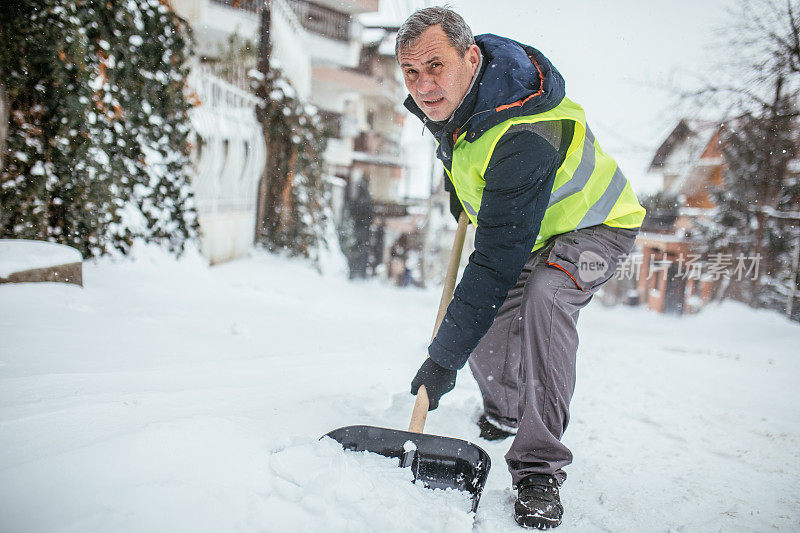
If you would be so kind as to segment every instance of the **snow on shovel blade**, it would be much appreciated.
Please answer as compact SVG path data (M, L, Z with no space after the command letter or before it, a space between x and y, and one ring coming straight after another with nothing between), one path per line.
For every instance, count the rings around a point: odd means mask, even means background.
M466 441L447 437L368 426L359 425L339 428L325 435L339 442L346 449L356 451L368 451L399 460L399 467L411 467L415 481L421 481L427 488L440 489L450 488L470 492L472 499L472 512L476 511L482 490L485 484L491 464L490 457L483 449Z

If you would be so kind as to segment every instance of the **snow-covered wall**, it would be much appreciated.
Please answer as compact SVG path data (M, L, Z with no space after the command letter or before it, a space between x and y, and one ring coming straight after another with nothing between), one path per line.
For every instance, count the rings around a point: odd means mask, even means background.
M306 39L314 60L323 63L338 65L351 68L357 68L359 61L361 46L357 40L352 38L346 42L338 41L321 36L312 32L306 32ZM354 27L351 31L357 31Z
M256 190L266 159L266 147L261 127L255 115L255 107L258 101L254 96L230 84L197 67L190 77L191 88L196 92L200 104L190 111L190 117L196 133L193 184L201 231L201 251L213 264L245 255L253 245L257 201Z

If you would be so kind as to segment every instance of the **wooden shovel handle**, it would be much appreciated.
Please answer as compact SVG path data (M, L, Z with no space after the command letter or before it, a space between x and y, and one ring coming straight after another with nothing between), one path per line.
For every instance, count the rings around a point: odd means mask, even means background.
M466 213L462 211L459 219L454 241L451 250L438 312L432 336L432 341L436 335L445 315L453 295L467 229L468 221ZM416 433L423 433L429 406L429 399L424 385L419 388L412 414L408 431Z

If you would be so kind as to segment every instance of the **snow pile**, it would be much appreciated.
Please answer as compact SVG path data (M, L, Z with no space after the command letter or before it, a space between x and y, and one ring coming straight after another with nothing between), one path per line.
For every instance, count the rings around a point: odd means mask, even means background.
M411 483L409 473L382 457L348 452L319 437L341 426L362 424L401 429L407 427L413 404L408 384L423 359L439 298L438 290L398 289L371 282L354 283L317 272L309 264L256 252L249 258L210 268L193 252L177 260L156 248L135 247L136 260L105 259L84 263L84 288L61 284L8 284L0 286L0 531L240 532L463 531L520 533L512 518L514 497L503 457L510 443L482 441L475 423L481 411L480 395L468 371L460 371L456 387L427 418L426 432L472 441L488 452L493 464L474 521L463 494L425 490ZM566 512L560 531L657 531L800 530L799 326L778 315L731 304L709 308L697 316L677 318L629 308L605 308L595 302L581 314L577 385L565 442L576 455L561 493Z
M50 242L19 239L0 239L0 277L7 277L14 273L28 270L82 262L82 257L78 251L68 246Z
M397 459L392 459L373 453L344 451L338 443L326 437L317 443L289 447L275 453L270 457L271 486L266 505L267 512L274 517L270 524L274 531L297 531L299 523L301 531L362 532L466 532L472 529L473 517L468 493L451 490L430 490L413 483L413 477L409 468L399 468Z

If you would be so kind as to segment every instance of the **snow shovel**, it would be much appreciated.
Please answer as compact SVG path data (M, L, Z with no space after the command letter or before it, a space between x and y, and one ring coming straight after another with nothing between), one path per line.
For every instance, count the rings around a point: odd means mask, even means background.
M408 431L403 431L364 425L342 427L325 435L341 443L348 450L373 452L388 457L398 459L400 467L410 467L415 481L420 481L426 488L439 489L450 488L469 492L472 500L472 512L476 511L482 490L485 484L491 464L489 455L478 446L463 440L423 433L430 400L423 385L418 391ZM462 212L449 260L448 268L433 335L435 337L453 294L468 222L466 214Z

